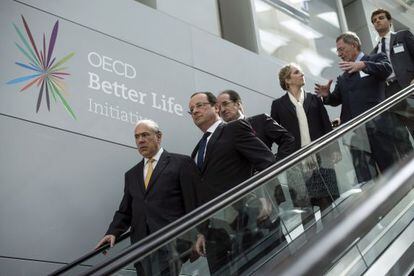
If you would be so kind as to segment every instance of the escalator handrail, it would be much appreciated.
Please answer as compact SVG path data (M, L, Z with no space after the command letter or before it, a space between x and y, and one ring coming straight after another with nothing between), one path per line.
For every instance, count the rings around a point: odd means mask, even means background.
M77 259L67 264L55 271L47 275L50 276L55 276L60 275L68 271L74 267L79 265L83 263L87 260L93 257L102 253L102 254L111 247L110 246L109 244L105 244L100 247L90 252L85 254ZM118 244L130 236L130 230L122 235L116 240L116 244Z
M318 233L295 253L293 258L288 259L280 265L272 269L282 276L299 275L323 275L335 262L338 256L348 249L350 244L364 236L387 214L394 208L396 204L402 200L414 187L414 156L412 153L411 156L387 172L381 180L375 183L362 193L360 197L356 198L351 207L347 209L336 217L336 219L325 223L323 229Z
M190 229L196 226L210 217L221 209L231 205L245 196L281 172L306 158L308 156L315 153L325 146L335 141L346 133L351 131L387 110L391 107L413 94L414 90L414 83L404 89L334 130L328 133L263 171L257 174L207 203L170 224L127 248L118 255L111 258L91 268L81 275L108 275L135 261L144 257L160 247L175 239Z

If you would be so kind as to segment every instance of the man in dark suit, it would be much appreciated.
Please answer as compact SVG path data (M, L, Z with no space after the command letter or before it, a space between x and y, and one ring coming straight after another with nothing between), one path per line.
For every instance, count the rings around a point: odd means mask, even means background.
M371 21L379 35L379 42L370 54L373 54L382 52L386 54L391 64L393 71L386 80L385 95L388 98L414 82L414 35L408 30L404 30L396 32L391 32L392 19L390 13L384 9L378 9L372 12ZM394 114L392 116L396 127L394 133L394 142L400 155L404 156L413 150L409 137L410 137L407 127L414 134L414 120L413 116L407 116L410 104L412 109L414 98L409 98L394 106L391 110Z
M194 94L190 100L189 106L191 115L196 126L204 133L209 133L202 163L197 162L201 172L202 181L200 185L204 191L200 195L201 203L205 203L239 184L249 178L255 170L260 171L268 167L274 163L275 159L273 154L260 139L256 137L250 125L245 120L239 120L226 124L221 121L219 116L216 97L211 92L200 92ZM193 151L191 157L198 160L199 142Z
M378 104L385 99L385 81L392 70L386 55L384 53L380 53L368 56L361 51L361 43L359 38L355 33L349 32L345 32L338 37L336 41L337 53L342 60L338 66L345 72L337 78L336 86L331 94L330 90L331 80L326 85L316 84L315 91L318 95L323 97L324 104L334 106L342 105L340 119L343 124ZM366 128L373 158L376 162L380 171L383 171L395 162L396 158L395 153L395 149L388 144L392 139L392 123L388 114L381 114L367 123Z
M373 54L382 52L386 53L390 61L393 70L386 81L385 96L389 97L411 84L414 83L414 35L408 30L404 30L396 32L391 32L392 19L390 13L384 9L378 9L373 11L371 17L371 21L379 35L379 42L370 54Z
M246 117L244 114L244 109L240 95L235 90L225 90L219 94L217 98L220 116L225 122L229 122L240 119L244 119L249 122L256 136L271 150L273 143L277 143L278 147L276 156L276 160L280 160L294 152L294 137L283 127L266 114L261 114L250 117Z
M268 248L264 247L260 251L255 254L250 254L253 260L268 253L268 250L273 250L285 240L278 214L278 210L272 207L271 200L267 195L277 195L276 200L279 204L285 200L281 186L277 181L272 181L262 187L262 194L256 199L258 208L242 208L239 213L231 224L232 228L241 236L240 251L245 251L253 248L259 241L264 240L269 244ZM250 117L245 117L244 113L244 109L240 95L235 90L226 90L217 95L217 104L219 108L219 115L225 122L229 122L237 120L246 120L251 126L256 136L271 150L273 143L278 145L276 160L280 160L294 152L294 137L284 128L266 114L261 114ZM274 215L272 217L272 209L274 209ZM246 262L250 259L246 257ZM272 189L271 193L268 189ZM243 269L239 269L239 273Z
M219 117L216 97L210 92L199 92L192 95L189 104L189 109L194 123L204 134L192 153L192 157L196 160L201 173L201 182L197 190L200 204L205 203L231 189L252 176L254 170L261 171L274 163L275 159L273 154L254 134L249 124L243 120L239 120L226 124L221 122ZM224 228L219 229L210 224L215 221L210 220L200 235L195 247L195 251L202 256L206 253L211 274L217 274L228 273L229 256L225 255L231 250L228 235ZM207 253L205 250L207 241Z
M125 183L124 194L118 210L115 214L106 234L97 245L96 249L105 243L109 243L112 247L119 236L130 228L130 237L132 244L155 232L175 220L194 209L196 205L195 187L199 180L199 174L194 162L190 157L168 152L161 147L162 134L157 124L150 120L142 120L137 123L135 130L135 138L139 153L145 158L125 174ZM138 275L178 275L180 264L175 261L171 262L171 251L178 249L169 247L157 252L155 257L151 256L143 261L135 264ZM184 244L177 244L178 248Z

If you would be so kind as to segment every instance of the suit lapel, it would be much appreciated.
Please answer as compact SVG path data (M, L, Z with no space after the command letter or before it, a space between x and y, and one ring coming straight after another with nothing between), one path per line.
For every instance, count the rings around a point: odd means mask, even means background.
M295 107L292 102L291 102L288 94L286 94L290 92L288 92L283 96L282 97L282 101L283 107L284 105L291 114L292 112L291 116L292 115L296 117L296 111Z
M168 152L167 152L164 150L159 159L151 177L146 190L146 194L150 190L156 181L169 162L169 157Z
M395 42L396 35L392 33L391 32L390 41L390 46L389 44L390 50L390 57L392 52L393 55L394 54L393 50L393 46Z
M210 139L207 144L205 156L202 169L201 171L203 172L204 171L210 157L214 148L214 146L218 139L221 135L222 131L223 131L224 123L220 123L212 135Z
M138 184L139 185L137 185L140 192L140 193L144 194L145 192L144 176L143 172L144 168L144 159L142 159L142 161L138 164L137 169L135 173L136 173L136 177Z
M196 155L198 151L200 140L194 149L191 155L191 158L194 159L195 159Z
M376 46L371 53L371 54L375 54L378 53L379 43L381 42L378 42Z
M264 127L266 123L266 118L263 116L258 117L257 115L253 117L244 118L249 123L252 128L254 134L256 135L261 132ZM253 130L253 126L254 124L255 128Z

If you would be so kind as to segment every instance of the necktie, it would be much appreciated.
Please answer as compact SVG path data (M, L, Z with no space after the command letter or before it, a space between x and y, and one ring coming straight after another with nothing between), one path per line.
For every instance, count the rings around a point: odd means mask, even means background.
M211 134L210 132L206 132L202 137L199 143L198 151L197 156L197 165L200 170L201 170L203 165L204 159L204 154L206 147L207 143L207 139L210 134Z
M382 37L381 42L381 52L386 54L385 38L386 37Z
M147 171L146 176L144 181L145 189L147 189L148 185L152 175L153 171L153 162L156 160L154 159L149 159L147 162L148 166L147 167Z

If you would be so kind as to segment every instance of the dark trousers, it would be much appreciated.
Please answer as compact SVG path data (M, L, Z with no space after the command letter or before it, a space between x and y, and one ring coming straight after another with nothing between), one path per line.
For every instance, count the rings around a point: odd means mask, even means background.
M133 264L135 268L138 276L178 276L180 272L182 264L185 260L181 259L180 253L186 252L191 247L191 243L179 239L175 242L171 242L163 247L157 250L151 254L147 256L142 260ZM147 225L147 235L150 235L150 231Z
M390 109L390 114L393 126L393 132L394 134L393 139L393 143L400 157L403 157L409 154L413 149L412 142L411 144L410 138L414 133L412 125L409 121L412 121L414 118L409 118L403 115L409 106L409 102L406 100L404 100L399 103ZM390 97L396 93L402 90L402 87L395 81L386 86L385 90L386 98Z
M366 123L366 129L370 146L372 152L372 156L376 163L380 172L384 173L383 172L390 167L399 160L398 156L394 141L395 141L394 129L392 115L388 113L384 113Z
M172 276L179 275L179 270L175 272L175 268L170 266L170 262L169 262L171 254L170 250L164 249L159 249L141 261L134 264L138 276L154 276L158 275L163 276Z
M192 243L186 241L178 240L175 242L171 242L163 247L157 250L151 254L147 256L142 260L134 264L138 276L178 276L180 272L182 264L186 261L187 257L183 259L183 254L187 255Z
M257 262L266 256L269 252L278 250L279 247L286 242L285 236L284 236L280 217L272 218L269 216L260 220L258 218L262 205L259 199L253 198L254 199L247 200L243 206L238 206L238 214L230 226L234 230L232 242L232 252L231 256L232 266L232 270L235 275L239 275L241 274L253 266Z
M260 209L261 203L257 200L242 200L232 206L238 213L233 222L228 225L224 226L228 222L211 219L199 230L204 234L206 241L206 255L211 275L238 275L251 267L256 262L262 258L269 252L276 249L280 245L286 242L282 229L281 223L279 218L272 222L270 218L258 222L257 219ZM231 234L226 230L227 226L233 230Z
M361 183L366 182L374 178L378 175L378 173L375 161L372 156L372 154L363 150L353 147L351 147L350 151L358 183Z
M210 275L230 275L230 269L232 242L230 236L227 231L223 228L212 226L207 226L203 231L205 236L206 242L206 255L210 272Z

